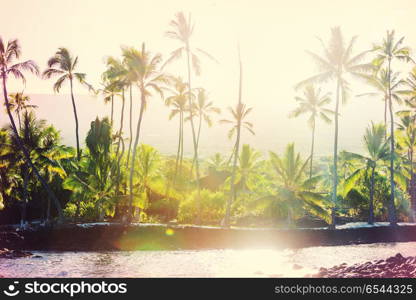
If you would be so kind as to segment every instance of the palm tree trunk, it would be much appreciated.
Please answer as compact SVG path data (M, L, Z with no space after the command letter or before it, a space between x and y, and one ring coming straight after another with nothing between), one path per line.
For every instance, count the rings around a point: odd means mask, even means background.
M384 102L385 102L384 113L384 117L385 133L385 139L387 139L387 127L388 129L387 122L387 117L388 101L387 97L385 97Z
M121 152L119 156L117 158L117 175L115 193L116 198L121 194L120 192L121 174L121 160L124 154L125 149L125 145L123 139L121 139ZM115 211L116 211L116 217L118 217L120 210L119 202L120 203L119 199L118 198Z
M182 131L181 133L182 127L182 119L180 114L179 120L179 124L178 141L178 146L175 163L175 169L173 181L174 182L176 178L178 170L179 161L180 157L181 143L181 139Z
M17 112L18 119L19 129L20 131L22 127L21 126L21 119L20 114L21 113Z
M29 173L26 164L25 164L23 168L24 174L23 173L24 189L24 194L22 208L21 221L21 225L24 227L27 221L27 207L29 195L28 189Z
M394 170L394 161L395 147L394 142L395 144L394 133L394 117L392 105L391 84L391 60L389 57L388 68L388 77L389 83L388 81L389 88L388 86L389 98L389 109L391 122L390 133L391 148L390 159L390 191L391 195L390 196L390 200L388 203L388 218L391 226L397 225L397 221L395 209L395 193Z
M141 91L141 97L140 112L138 121L137 126L135 141L134 141L132 154L130 171L129 186L130 197L129 198L129 211L128 215L130 223L132 219L133 205L133 181L135 165L135 161L137 149L138 141L139 143L141 125L143 117L144 110L145 104L145 92L143 86L140 91Z
M63 223L63 215L61 206L58 200L53 192L45 180L40 174L36 167L34 165L30 157L28 152L24 146L22 141L18 133L14 119L10 110L10 104L8 98L6 82L6 75L3 69L2 73L3 93L6 106L7 113L9 117L12 128L16 136L16 140L19 148L21 149L26 160L30 167L33 171L43 187L47 192L48 196L52 198L55 204L58 214L58 221Z
M118 134L119 135L118 144L117 142L116 156L118 157L120 147L120 143L122 138L123 125L124 121L124 114L125 100L124 87L122 90L122 107L121 111L120 128Z
M197 146L199 150L199 144L201 131L202 123L202 113L200 110L199 115L199 122L198 126L197 141Z
M370 193L369 211L369 215L368 224L372 225L373 223L374 225L374 201L375 175L375 165L374 167L373 165L371 174Z
M330 229L335 229L336 227L336 210L337 196L338 174L337 161L338 163L338 120L339 114L340 82L341 78L338 78L337 81L336 102L335 115L335 131L334 142L333 165L333 179L332 198L331 219Z
M235 152L233 162L230 186L230 197L227 202L226 207L226 211L225 215L224 224L225 227L229 227L230 225L231 209L231 205L235 200L236 196L235 179L236 174L238 157L240 140L241 129L241 125L239 121L239 123L237 126L237 134L235 146Z
M114 95L111 95L111 125L113 124L113 120L114 108Z
M181 141L180 139L181 146L181 150L179 164L179 173L182 174L183 166L184 147L184 115L182 111L180 116L181 120Z
M235 151L234 156L232 172L231 176L230 197L227 202L226 205L226 209L224 221L224 226L229 228L230 224L231 210L231 205L233 201L234 201L236 196L235 189L235 182L234 184L235 179L237 164L238 157L239 153L239 149L241 130L241 119L239 119L237 125L237 135L234 150ZM240 56L239 55L240 74L238 103L241 104L242 102L242 65Z
M73 81L71 76L70 78L70 90L72 103L73 107L73 111L75 120L76 141L77 153L77 159L80 160L80 153L79 134L79 125L77 111L74 97L73 90Z
M199 144L201 129L202 125L202 121L201 110L199 113L199 121L197 135L197 147L199 151ZM195 157L192 162L191 169L191 174L192 174L195 162Z
M132 85L129 86L130 101L129 118L129 125L130 137L128 149L127 160L126 164L126 168L128 168L130 156L131 150L132 141L133 137L132 116L132 108L133 104L132 97Z
M315 133L315 120L313 121L312 132L312 139L311 146L310 163L310 171L309 178L312 178L313 166L313 161L314 149Z
M196 139L196 134L195 129L192 109L191 84L191 76L190 53L190 48L188 43L186 44L187 60L188 82L188 92L189 90L188 99L190 111L190 121L191 125L193 142L194 150L194 156L196 173L197 195L197 218L196 223L200 225L201 211L201 199L200 194L201 190L200 185L200 173L199 166L198 149Z

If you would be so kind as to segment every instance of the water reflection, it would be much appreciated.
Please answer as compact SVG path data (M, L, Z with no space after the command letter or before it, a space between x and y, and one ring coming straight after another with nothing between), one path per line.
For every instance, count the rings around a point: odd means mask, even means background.
M399 252L404 256L416 256L416 242L396 243L323 247L315 247L293 250L289 249L285 250L258 249L244 250L212 250L190 251L137 251L115 252L35 252L41 258L23 258L12 260L0 259L0 275L7 277L301 277L307 274L316 273L320 267L329 267L343 263L351 264L373 260L384 259Z

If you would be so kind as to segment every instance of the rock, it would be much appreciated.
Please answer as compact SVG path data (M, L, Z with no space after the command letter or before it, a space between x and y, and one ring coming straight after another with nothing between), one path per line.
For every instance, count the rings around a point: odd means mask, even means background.
M379 260L371 262L371 261L350 266L345 263L332 267L328 269L324 268L320 268L318 273L316 274L309 275L309 277L343 278L405 278L416 278L416 257L403 257L399 252L394 256L390 257L385 260Z
M12 259L24 257L32 256L32 253L28 252L29 251L15 250L10 250L6 248L2 248L4 249L0 249L0 258Z

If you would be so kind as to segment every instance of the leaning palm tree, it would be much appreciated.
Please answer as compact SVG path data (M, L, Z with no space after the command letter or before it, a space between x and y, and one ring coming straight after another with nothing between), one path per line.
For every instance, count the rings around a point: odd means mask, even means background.
M402 60L408 62L412 61L410 54L410 48L403 45L404 37L403 37L396 41L394 30L388 32L380 45L375 45L373 50L376 54L376 58L373 60L373 64L379 68L386 67L388 86L388 108L390 115L390 187L391 191L390 200L388 203L388 217L391 225L397 225L397 219L395 205L394 201L395 197L394 164L395 148L394 125L394 118L393 105L392 101L393 97L392 89L393 85L393 79L392 62L395 60Z
M18 118L19 128L20 130L21 128L21 115L23 111L23 110L27 112L28 109L33 109L38 107L36 105L28 104L29 100L30 102L30 98L28 95L24 95L23 92L19 93L17 93L19 92L8 95L10 96L10 105L12 110L14 110Z
M334 170L333 174L332 199L333 203L332 214L332 220L330 226L333 230L335 228L338 178L337 176L338 146L338 124L340 97L345 103L349 89L349 85L347 75L351 75L355 77L361 78L375 68L370 64L363 64L361 63L368 51L362 52L353 56L353 47L357 37L353 37L346 47L345 41L340 28L336 27L331 29L331 36L327 47L321 40L323 48L324 55L320 56L311 52L307 52L317 64L322 71L318 74L311 77L299 83L296 88L298 88L306 84L326 82L333 79L336 83L335 122L334 147L333 154L333 164Z
M312 140L311 144L310 165L309 177L312 178L313 162L314 149L315 139L315 133L316 119L319 118L329 124L331 123L331 118L327 115L332 115L333 111L326 108L326 105L331 101L329 93L321 95L321 89L316 89L314 85L309 85L305 87L304 93L304 97L296 97L295 99L298 101L299 105L290 115L292 117L297 117L303 114L309 114L308 124L312 130Z
M232 116L232 120L221 120L220 123L227 124L231 124L232 126L227 136L231 139L236 134L236 139L232 155L234 158L232 170L231 179L230 198L228 198L226 205L226 209L224 221L224 226L230 226L231 205L235 200L235 180L237 168L237 162L239 154L240 141L241 137L241 131L243 128L250 132L250 133L254 135L253 124L247 121L246 120L247 116L252 110L252 108L247 108L245 104L242 103L242 66L241 59L239 59L240 70L238 102L235 109L229 107L228 109Z
M164 65L166 65L173 61L182 57L183 53L186 53L186 59L188 79L188 103L189 107L192 107L192 101L191 90L192 92L191 78L192 68L196 75L200 75L200 60L197 54L203 54L211 59L216 60L209 54L201 49L191 47L191 39L194 29L194 25L191 19L191 15L186 18L183 12L179 12L175 15L175 19L170 22L171 30L166 32L167 37L171 38L180 42L182 45L178 48L172 51L171 55ZM200 199L200 175L198 153L197 137L194 120L193 111L189 110L189 118L191 126L194 151L194 156L197 188L198 192L198 199ZM198 211L200 210L200 200L198 200ZM200 213L198 212L198 219L200 218ZM197 220L198 224L200 220Z
M15 60L19 58L21 54L21 48L17 39L11 40L5 45L1 37L0 36L0 72L2 80L4 101L9 119L14 133L16 137L16 141L23 154L28 165L33 171L45 190L46 190L48 194L53 200L58 212L58 221L63 222L63 215L60 203L44 178L40 174L36 167L34 165L27 150L24 145L19 135L11 110L7 89L7 81L10 76L14 76L15 78L20 79L25 83L25 77L23 71L28 71L35 74L39 74L39 70L37 64L31 60L16 63Z
M147 106L148 97L152 95L151 91L156 91L163 99L163 94L162 85L168 84L167 76L160 71L159 66L162 59L160 54L153 55L149 52L145 50L145 45L143 42L141 50L129 51L128 55L126 58L130 63L131 67L135 70L137 79L137 85L140 92L140 109L135 138L132 151L130 170L129 187L129 213L128 217L130 222L132 218L132 209L134 192L133 194L133 179L135 172L135 164L137 148L140 136L140 131L144 112Z
M356 184L359 179L367 177L368 170L371 170L370 185L369 210L368 224L374 224L374 202L375 176L378 162L388 160L389 156L389 141L384 138L385 128L383 124L376 124L372 123L371 127L367 128L364 137L365 150L368 154L365 156L357 153L345 152L347 157L361 162L362 167L357 169L345 180L344 187L344 195L346 195Z
M54 91L58 93L65 82L69 81L70 87L70 92L75 122L76 143L77 149L77 157L79 161L81 156L80 150L79 137L79 124L77 110L73 90L73 83L74 79L78 81L83 85L87 86L89 90L93 90L92 86L85 82L86 74L84 73L80 73L76 72L76 68L78 63L78 57L73 57L70 53L68 49L64 48L59 48L55 55L49 59L47 63L48 67L43 73L43 78L49 79L54 76L59 76L53 87Z

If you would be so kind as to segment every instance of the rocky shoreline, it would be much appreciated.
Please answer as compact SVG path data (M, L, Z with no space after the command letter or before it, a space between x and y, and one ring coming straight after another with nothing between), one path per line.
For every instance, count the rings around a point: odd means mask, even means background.
M349 266L345 263L329 268L320 268L319 273L307 277L324 278L416 278L416 257L408 256L410 257L403 257L399 252L395 255L384 260L379 260L356 264Z

